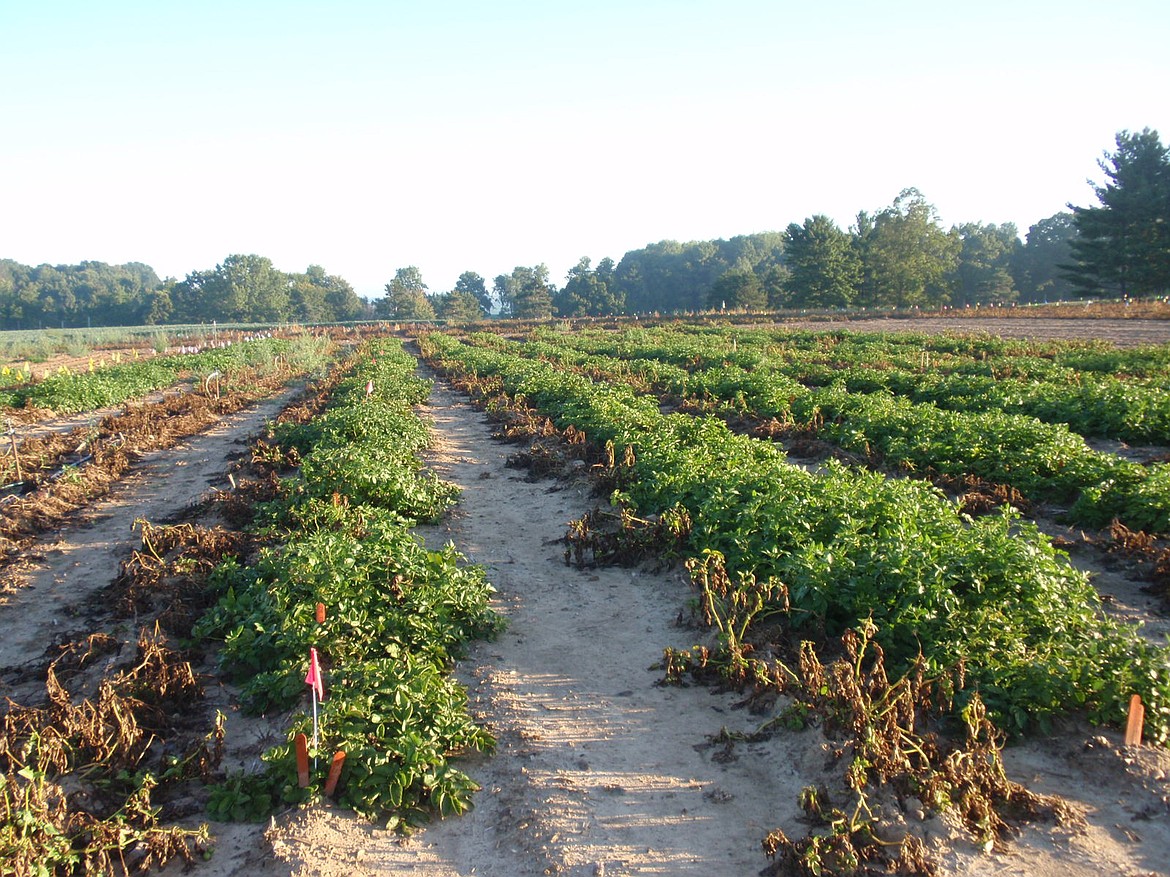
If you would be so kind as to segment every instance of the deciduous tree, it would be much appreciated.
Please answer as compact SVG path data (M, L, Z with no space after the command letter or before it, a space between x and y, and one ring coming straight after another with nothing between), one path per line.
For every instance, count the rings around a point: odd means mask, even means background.
M961 245L956 271L952 303L961 306L984 304L1003 304L1015 301L1018 295L1011 272L1012 262L1021 246L1015 225L1011 223L995 224L966 223L958 227Z
M435 312L438 318L457 323L478 321L484 319L485 315L480 302L474 294L465 290L455 289L448 292L435 295L430 297Z
M375 310L378 316L388 319L405 320L431 320L435 318L435 311L427 297L427 286L423 281L420 270L414 265L396 269L395 278L385 286L386 296L375 303Z
M941 228L936 210L917 189L909 188L902 191L891 206L878 213L870 224L866 214L859 215L858 238L863 266L863 293L858 303L881 307L900 308L941 305L949 300L953 273L957 265L961 242L957 230L946 232Z
M712 286L708 298L708 303L711 308L753 311L764 310L767 306L767 295L759 280L751 270L739 268L726 271Z
M510 275L500 275L495 278L494 291L501 304L502 313L517 319L546 319L552 315L552 298L554 291L549 283L547 266L542 263L534 267L517 266Z
M1077 234L1073 214L1069 212L1061 212L1030 225L1023 247L1018 250L1012 264L1012 273L1021 301L1031 303L1062 300L1074 294L1075 289L1065 275L1063 266L1069 266L1073 260L1071 243Z
M229 255L211 271L195 271L175 286L172 295L175 319L195 322L215 319L236 322L268 322L288 319L290 308L289 277L275 268L268 258L256 255Z
M603 259L595 270L591 268L591 260L587 257L582 257L577 264L568 272L565 286L556 293L553 303L555 312L562 316L595 316L616 314L623 311L624 300L614 280L614 263L610 258Z

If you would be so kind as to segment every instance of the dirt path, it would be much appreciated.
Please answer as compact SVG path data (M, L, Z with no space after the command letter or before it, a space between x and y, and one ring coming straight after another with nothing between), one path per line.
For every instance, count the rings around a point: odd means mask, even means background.
M374 830L356 830L342 814L301 813L274 838L278 857L292 860L295 875L340 875L342 863L361 863L362 874L436 876L445 875L754 874L765 864L759 842L771 827L760 819L794 813L800 764L820 751L809 733L750 746L754 757L712 758L722 750L705 742L723 729L752 732L762 720L734 707L734 696L714 696L702 689L656 687L660 674L650 669L666 645L691 646L697 633L673 624L690 592L681 574L610 569L584 572L565 566L560 540L569 521L597 503L585 486L529 482L505 460L517 447L490 440L486 418L440 387L429 408L438 438L432 461L442 476L463 486L462 503L447 523L424 534L433 547L452 539L467 558L486 567L510 626L498 641L478 645L460 668L475 711L500 739L497 754L471 765L469 772L483 787L470 814L438 823L404 841Z
M487 569L510 627L497 642L477 645L459 669L476 713L499 738L499 752L470 765L469 772L483 786L471 813L431 825L406 840L326 808L297 813L268 833L274 855L256 877L368 875L435 877L538 875L756 875L767 865L759 841L777 824L794 836L803 832L796 805L802 788L819 783L826 760L819 731L783 732L764 742L726 747L709 741L722 730L751 732L765 720L735 707L736 698L695 688L658 688L655 664L664 646L689 647L701 634L674 624L690 593L682 574L610 569L580 572L565 565L560 543L567 522L598 503L584 485L528 481L505 461L517 448L488 438L492 428L484 416L439 384L429 404L437 441L430 463L464 490L460 505L444 525L424 532L430 545L449 541ZM1165 752L1124 753L1114 732L1093 742L1093 731L1075 727L1060 736L1008 750L1010 775L1044 792L1064 795L1089 817L1083 829L1027 828L1018 842L987 856L936 819L919 826L945 874L1087 876L1103 873L1138 875L1165 873L1170 856L1170 810L1166 777L1170 762Z

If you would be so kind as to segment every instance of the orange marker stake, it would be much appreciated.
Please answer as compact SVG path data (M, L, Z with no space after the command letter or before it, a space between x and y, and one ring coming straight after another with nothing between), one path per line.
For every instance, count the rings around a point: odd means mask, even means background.
M294 739L296 755L299 787L306 788L309 784L309 771L308 762L307 739L304 733L298 733Z
M316 603L316 622L319 624L323 624L326 616L326 609L324 603Z
M1125 741L1126 746L1140 747L1144 722L1144 708L1139 695L1135 694L1131 697Z
M333 795L337 786L346 756L344 751L339 750L334 755L325 786L325 793L328 797Z

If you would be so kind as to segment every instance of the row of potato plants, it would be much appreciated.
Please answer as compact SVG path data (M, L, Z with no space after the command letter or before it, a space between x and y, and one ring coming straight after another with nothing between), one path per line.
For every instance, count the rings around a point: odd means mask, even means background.
M933 335L911 332L865 332L781 327L748 329L717 325L694 325L674 324L653 328L635 326L624 331L646 337L660 334L673 340L681 337L737 339L736 345L747 358L781 348L796 362L869 366L877 370L896 369L919 371L933 370L999 378L1015 376L1037 382L1066 382L1084 374L1121 376L1142 386L1158 386L1170 378L1170 347L1161 344L1121 349L1102 341L1034 339L1012 339L986 335Z
M289 339L268 338L252 340L191 354L177 354L110 364L84 371L60 370L37 382L12 386L0 391L0 408L43 408L62 414L73 414L121 404L127 400L169 387L188 375L203 379L216 372L225 377L249 368L270 368L282 360L304 358L307 352L317 350L322 344L317 338L305 335Z
M1046 422L1064 424L1081 436L1158 444L1170 442L1170 346L1150 347L1109 353L1095 346L1066 342L1016 343L999 352L994 344L974 342L979 356L958 354L953 345L935 343L927 336L900 337L894 343L873 335L846 336L830 346L808 345L772 332L762 358L751 367L777 370L811 388L840 383L850 392L889 392L916 402L930 401L945 409L959 411L994 411L1031 416Z
M277 428L273 453L298 467L282 480L278 498L259 507L255 526L267 545L250 564L226 563L214 574L221 598L196 627L198 637L220 642L219 665L238 686L243 707L252 713L272 713L306 705L305 679L310 647L320 652L328 692L319 712L319 745L313 757L347 753L338 803L372 818L386 818L391 826L407 826L427 812L454 813L466 809L476 784L452 762L457 756L493 748L494 740L469 717L465 692L448 673L469 639L493 635L501 621L487 604L492 590L481 567L467 564L452 545L429 551L411 529L418 522L435 520L456 498L458 490L422 467L418 455L430 440L427 426L411 409L427 397L431 384L412 375L417 363L395 342L372 342L334 392L326 413L308 423ZM290 723L288 742L264 753L265 772L229 777L212 798L211 815L221 818L255 818L283 803L319 796L325 777L315 775L307 790L298 787L292 739L299 732L311 734L313 717L302 708ZM327 606L325 623L316 623L315 604Z
M906 670L921 652L932 674L942 675L962 666L968 682L1009 730L1022 731L1072 710L1082 710L1097 721L1118 723L1125 715L1131 693L1143 696L1151 738L1164 742L1170 732L1170 650L1147 643L1137 631L1107 618L1088 579L1032 525L1010 508L972 521L938 490L921 481L889 478L829 461L814 474L789 464L776 444L733 433L718 417L661 413L657 400L622 382L593 381L574 370L536 359L538 346L483 335L471 336L471 343L434 334L422 340L424 354L444 367L501 380L506 391L548 415L561 428L571 425L599 444L612 443L614 459L630 459L629 481L612 499L640 517L687 518L693 522L683 548L700 576L716 559L737 591L734 623L720 624L729 662L743 665L744 647L758 621L783 619L796 635L822 640L871 623L894 669Z
M1068 521L1096 529L1118 519L1129 528L1154 534L1170 534L1170 465L1163 463L1145 465L1090 448L1083 438L1064 425L994 410L971 412L946 411L929 402L918 403L886 392L852 393L842 383L811 389L764 362L753 371L731 363L693 370L661 360L661 339L647 350L613 338L609 356L597 352L602 346L594 339L588 355L578 353L575 338L544 335L532 348L543 356L600 372L635 373L653 386L686 397L695 397L759 417L810 430L851 452L878 458L886 465L907 472L959 478L970 475L1017 488L1027 499L1068 505ZM717 361L719 351L708 349L704 362ZM709 345L722 347L724 338Z
M12 674L13 689L25 692L22 703L8 699L0 720L0 872L19 874L110 874L143 871L179 856L190 864L209 842L207 826L171 825L194 784L208 782L219 768L224 746L224 715L207 716L195 654L176 644L185 643L204 602L201 574L226 554L238 555L242 541L232 535L185 524L157 529L140 520L144 546L123 563L118 577L102 592L101 630L83 636L89 625L65 632L45 654L54 656L44 671L43 688L31 684L41 672L33 663ZM117 432L125 441L110 453L100 452L62 481L46 484L5 507L4 538L13 558L19 545L115 485L130 465L127 455L165 446L260 398L294 374L320 365L326 351L297 345L298 356L286 359L287 369L262 377L250 372L247 385L216 399L187 394L102 420L102 433ZM132 620L142 626L136 650L106 632ZM200 719L207 719L207 734L200 731Z
M643 355L699 369L731 364L750 370L776 371L810 388L841 384L851 393L887 392L955 411L997 411L1030 416L1049 423L1061 423L1082 436L1170 445L1170 345L1121 351L1067 342L1006 342L999 339L954 339L938 336L732 329L705 327L665 327L627 330L616 339L613 333L575 333L572 343L579 349L602 354L619 346L641 350Z

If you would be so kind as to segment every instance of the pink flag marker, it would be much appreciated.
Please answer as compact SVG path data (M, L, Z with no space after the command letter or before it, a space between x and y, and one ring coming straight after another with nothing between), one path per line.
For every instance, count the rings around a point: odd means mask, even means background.
M310 686L312 695L313 731L312 746L315 754L319 744L319 728L318 705L324 698L323 674L320 669L316 647L311 647L309 669L304 682ZM314 755L314 767L316 767L316 755Z
M319 701L324 701L324 695L323 674L321 673L317 651L315 647L311 647L309 668L305 679L305 683L313 688Z

